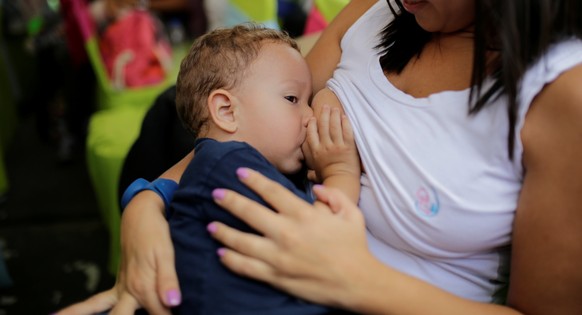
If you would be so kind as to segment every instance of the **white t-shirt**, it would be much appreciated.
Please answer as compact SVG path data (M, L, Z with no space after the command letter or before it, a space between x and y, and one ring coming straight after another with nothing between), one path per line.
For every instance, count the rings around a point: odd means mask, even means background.
M562 72L582 62L582 42L578 40L566 41L556 45L526 73L523 83L514 157L513 161L509 159L507 150L508 124L506 97L501 98L475 115L468 115L469 90L439 92L424 98L415 98L399 90L390 83L384 75L379 62L379 51L375 48L380 42L379 32L394 17L385 1L379 1L348 30L341 42L342 58L328 86L339 98L353 126L360 155L366 171L362 178L362 191L359 205L365 215L370 249L383 262L401 271L426 281L454 294L477 301L489 302L494 301L495 292L506 285L513 219L523 178L522 157L522 144L519 136L525 115L533 98L547 82L551 82Z

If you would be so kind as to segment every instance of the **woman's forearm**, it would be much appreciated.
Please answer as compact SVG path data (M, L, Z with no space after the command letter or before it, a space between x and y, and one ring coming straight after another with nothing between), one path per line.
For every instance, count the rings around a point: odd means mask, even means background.
M132 212L138 212L149 211L149 209L153 209L153 210L163 214L165 210L165 206L164 201L161 196L151 190L146 189L139 192L134 196L131 199L123 211L123 213ZM168 179L179 183L181 177L193 157L193 151L192 151L170 168L160 175L160 178Z
M172 180L178 183L179 183L180 179L186 168L192 159L194 155L194 151L192 151L170 168L160 175L161 178L171 179Z
M486 314L500 315L505 314L521 314L515 310L500 305L476 302L461 298L413 277L397 271L371 257L364 264L351 269L346 276L351 279L350 287L344 290L343 301L338 301L341 306L365 314L441 314L445 315Z

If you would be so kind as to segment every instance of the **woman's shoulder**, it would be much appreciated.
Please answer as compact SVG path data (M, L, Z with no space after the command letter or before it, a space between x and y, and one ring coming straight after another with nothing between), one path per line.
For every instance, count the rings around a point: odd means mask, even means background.
M567 66L569 67L560 68L561 71L556 71L555 75L543 88L533 101L531 106L544 106L551 107L553 111L559 111L557 115L561 116L565 119L574 119L579 122L575 125L582 127L582 113L582 83L582 50L580 52L578 61ZM582 42L580 48L582 49Z
M578 38L570 38L552 44L529 68L524 77L524 84L528 84L530 80L533 82L543 80L545 84L551 82L564 72L582 62L582 39Z
M543 161L548 157L556 154L548 154L557 150L554 146L567 141L573 137L571 145L579 148L579 136L582 132L582 95L582 60L582 56L579 62L566 69L555 74L555 78L545 84L541 91L535 95L526 116L523 130L521 136L523 142L525 157L529 156ZM531 163L533 159L526 160L526 165ZM562 154L561 158L566 158Z
M576 74L576 70L582 63L582 39L575 38L571 38L556 43L549 47L545 53L528 68L521 82L520 95L521 108L522 112L520 116L524 117L529 111L535 100L539 100L538 95L547 90L549 86L553 86L552 90L557 89L561 90L564 89L563 93L569 94L574 93L579 89L563 88L564 84L568 84L571 80L576 80L577 75L568 75L566 80L559 80L557 79L572 71Z
M338 35L340 39L350 27L361 17L374 5L380 1L378 0L352 0L346 7L338 16L333 22L332 24L336 24L339 33Z
M338 64L341 56L340 42L350 27L374 5L382 0L351 0L326 28L313 47L306 56L306 60L313 75L314 92L323 88Z

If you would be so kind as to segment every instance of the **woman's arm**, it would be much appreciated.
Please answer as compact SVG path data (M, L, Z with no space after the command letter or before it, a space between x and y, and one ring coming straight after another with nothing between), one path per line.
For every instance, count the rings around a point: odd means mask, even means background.
M352 24L374 4L378 0L352 0L346 6L325 29L313 47L305 57L312 74L313 90L314 94L325 87L327 80L331 78L334 71L340 60L341 54L340 42L343 36Z
M188 166L192 159L194 155L194 151L189 152L186 156L173 166L160 175L160 178L163 178L172 180L178 183L180 182L180 179L186 168Z
M523 161L526 172L514 225L512 257L508 303L528 314L582 314L582 271L580 267L582 260L582 207L580 201L582 194L582 89L582 64L563 74L550 84L537 96L528 112L521 135L524 148L524 156Z
M121 293L127 293L137 300L138 304L144 307L151 313L157 313L172 306L179 304L180 298L180 291L174 265L174 253L167 222L164 216L164 203L156 193L147 190L137 194L130 202L123 213L121 221L121 237L122 260L116 286L121 282ZM160 176L161 177L179 182L182 174L193 157L193 151Z

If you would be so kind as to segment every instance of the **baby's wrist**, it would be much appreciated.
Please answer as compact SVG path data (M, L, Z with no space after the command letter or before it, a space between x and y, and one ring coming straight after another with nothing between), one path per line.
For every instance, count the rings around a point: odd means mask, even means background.
M348 163L336 163L323 168L319 173L320 177L323 181L324 180L330 177L337 176L353 176L359 178L361 171L359 165L351 165Z

